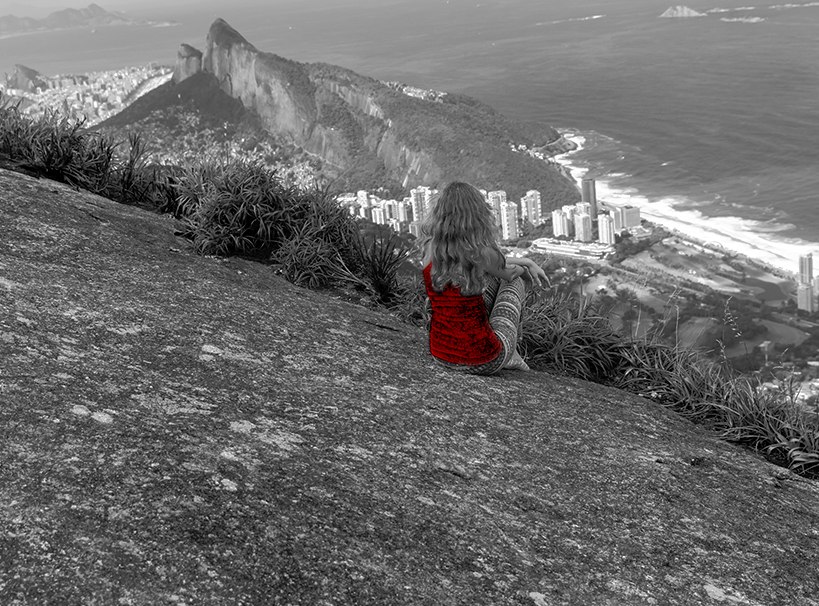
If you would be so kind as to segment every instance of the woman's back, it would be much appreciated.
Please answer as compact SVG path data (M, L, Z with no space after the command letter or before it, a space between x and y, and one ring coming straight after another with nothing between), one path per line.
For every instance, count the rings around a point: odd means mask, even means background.
M432 317L430 325L430 352L435 357L452 363L476 365L485 363L497 357L501 350L502 346L490 324L483 294L462 295L459 287L447 284L443 291L436 291L433 287L431 275L432 271L432 263L428 263L424 269L423 273L427 295L432 307Z

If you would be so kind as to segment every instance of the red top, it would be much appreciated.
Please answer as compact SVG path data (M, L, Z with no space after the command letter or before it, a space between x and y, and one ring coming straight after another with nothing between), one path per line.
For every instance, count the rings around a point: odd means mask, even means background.
M490 324L482 294L472 295L462 295L458 286L447 285L442 293L435 291L432 286L430 262L423 270L426 292L432 306L432 316L430 328L430 352L434 357L452 363L474 365L480 365L494 360L501 353L502 345Z

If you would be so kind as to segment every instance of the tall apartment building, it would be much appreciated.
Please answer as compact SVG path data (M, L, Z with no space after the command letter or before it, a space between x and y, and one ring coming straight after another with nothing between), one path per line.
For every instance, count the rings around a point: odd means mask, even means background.
M525 217L535 226L540 225L543 221L541 207L541 196L539 191L535 190L529 190L523 198L521 198L521 208Z
M392 219L397 217L397 201L393 200L387 200L383 202L383 207L385 211L385 215L387 219Z
M581 201L590 204L590 214L593 221L598 217L598 209L595 180L592 178L585 178L582 180L581 195Z
M396 205L397 219L401 222L408 222L409 220L408 214L409 214L407 201L403 200L397 202Z
M813 314L816 310L816 301L814 283L813 257L812 252L799 257L799 269L797 291L797 308Z
M519 238L518 221L518 208L516 204L512 202L505 201L501 203L500 215L501 219L501 232L503 240L512 240Z
M799 283L797 286L797 308L810 313L816 312L816 302L813 284Z
M552 211L552 229L554 237L563 236L572 237L573 224L567 213L566 213L561 209L556 209Z
M619 207L610 207L609 213L612 218L613 222L613 228L616 233L621 233L624 229L624 218L622 212L619 211Z
M640 208L628 205L624 206L619 206L609 205L610 212L614 220L614 228L617 233L623 230L639 226L641 222Z
M414 192L410 198L410 203L413 222L419 222L423 221L426 215L426 211L422 194L417 196Z
M636 227L640 226L641 222L641 216L640 209L629 205L624 207L622 211L623 213L623 220L625 228L629 228Z
M814 282L813 257L812 252L799 257L799 271L798 282L802 284L808 284Z
M577 241L586 242L591 242L593 238L592 233L592 220L589 214L584 213L575 215L574 219L575 235L574 239Z
M503 190L488 191L487 200L490 205L497 224L501 226L501 204L507 202L507 193Z
M598 229L599 233L598 238L600 243L612 245L615 244L615 238L614 219L608 214L600 214L598 217Z
M369 206L369 193L365 190L359 190L356 195L356 200L359 206Z
M372 217L372 221L377 224L385 224L387 219L385 209L379 206L373 206L371 210Z

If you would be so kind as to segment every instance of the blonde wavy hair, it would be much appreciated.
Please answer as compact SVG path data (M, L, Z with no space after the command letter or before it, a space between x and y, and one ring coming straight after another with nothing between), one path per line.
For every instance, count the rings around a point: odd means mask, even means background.
M431 276L433 289L442 292L448 283L459 288L464 295L480 294L484 287L485 263L492 263L491 256L497 256L497 263L501 268L505 268L505 259L497 244L495 222L489 206L480 191L470 184L459 182L452 182L446 186L431 211L422 223L418 243L424 257L424 263L432 262Z

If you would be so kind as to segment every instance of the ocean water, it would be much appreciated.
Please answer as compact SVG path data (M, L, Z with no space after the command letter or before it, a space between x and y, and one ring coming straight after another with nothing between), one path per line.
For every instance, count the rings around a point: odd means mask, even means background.
M646 217L794 272L798 254L819 251L819 2L800 0L786 4L737 0L712 3L693 0L687 5L706 16L686 19L658 19L669 5L652 0L472 0L335 0L291 0L267 3L236 0L232 2L203 2L195 9L153 8L127 11L138 17L179 20L179 26L166 28L137 27L49 33L0 40L0 73L19 62L49 74L107 69L149 62L172 63L180 41L202 48L209 23L222 16L258 48L297 60L331 62L380 79L396 79L419 86L466 93L481 99L511 117L552 123L582 145L582 150L562 158L578 178L587 175L597 178L599 197L640 205Z

